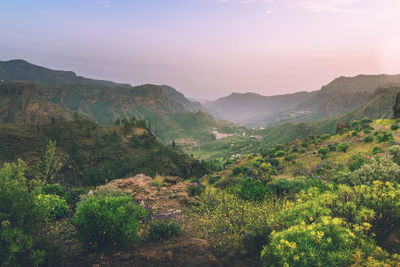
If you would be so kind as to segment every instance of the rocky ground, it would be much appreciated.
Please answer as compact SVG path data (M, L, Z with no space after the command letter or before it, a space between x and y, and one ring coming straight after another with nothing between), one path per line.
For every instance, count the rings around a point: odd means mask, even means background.
M198 205L200 200L198 196L190 196L189 189L191 183L186 181L179 177L166 177L161 185L157 186L153 178L141 174L134 177L123 179L118 179L100 187L115 190L121 190L130 192L135 201L144 205L150 205L158 215L181 217L183 233L180 237L169 240L143 243L130 249L122 251L105 252L104 255L89 255L81 264L96 267L105 266L222 266L220 262L213 253L211 245L207 240L194 237L193 232L189 230L193 227L193 221L184 219L189 216L192 211L192 207Z

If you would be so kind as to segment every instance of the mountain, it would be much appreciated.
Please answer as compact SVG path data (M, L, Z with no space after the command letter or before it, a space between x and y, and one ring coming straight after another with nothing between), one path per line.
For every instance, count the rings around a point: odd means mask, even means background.
M248 126L261 125L266 125L266 121L268 121L268 117L276 113L292 108L309 99L313 96L313 93L305 92L291 94L274 96L264 96L253 93L233 93L226 97L220 98L214 101L205 103L205 106L219 116L224 119Z
M183 95L171 87L148 84L137 86L133 86L106 81L96 80L81 77L72 72L64 71L57 71L34 65L22 60L12 60L10 61L0 62L0 80L14 80L35 83L40 101L57 105L59 110L65 110L78 113L85 117L92 118L103 124L112 124L118 118L128 118L135 117L139 119L144 119L150 122L154 132L163 142L168 143L175 139L182 138L200 139L211 135L212 129L236 127L232 123L216 120L211 116L201 116L202 120L197 120L197 111L201 106L186 99ZM188 127L180 122L182 117L192 117L191 123L199 123L198 131L193 135L187 137ZM26 122L17 117L2 122ZM7 96L3 94L3 98L9 98L13 100L16 96L11 94ZM5 109L5 105L0 108Z
M171 100L176 103L178 103L182 105L186 110L191 111L206 111L205 107L200 103L198 102L192 101L187 98L181 93L175 89L169 86L165 85L161 85L160 87L162 88L164 94Z
M17 60L4 61L0 61L0 80L16 80L38 82L48 84L72 84L76 83L89 84L95 84L107 86L112 86L125 85L127 84L120 84L109 81L90 79L78 76L74 72L70 71L53 70L43 67L31 64L24 60L16 59Z
M39 123L49 123L55 118L63 120L71 120L73 117L73 112L41 98L38 90L36 84L23 82L0 82L0 123L10 123L15 122L36 124Z
M304 122L288 122L275 125L264 129L248 130L244 133L221 139L208 142L201 145L201 150L194 148L188 151L189 152L206 159L223 158L227 158L237 154L245 154L259 152L272 147L278 144L285 144L291 140L304 139L311 135L335 134L337 128L337 124L342 122L350 124L355 120L368 119L376 120L379 119L388 119L393 118L393 107L396 103L397 96L400 92L400 84L398 85L388 85L377 88L366 103L349 111L325 118L317 120Z
M332 116L349 111L362 105L368 102L373 95L375 89L383 85L400 83L400 75L383 75L360 75L353 77L340 77L334 80L317 91L273 96L268 97L252 93L241 94L235 93L212 102L207 102L206 107L213 111L221 117L248 126L272 126L289 122L301 122L314 121Z

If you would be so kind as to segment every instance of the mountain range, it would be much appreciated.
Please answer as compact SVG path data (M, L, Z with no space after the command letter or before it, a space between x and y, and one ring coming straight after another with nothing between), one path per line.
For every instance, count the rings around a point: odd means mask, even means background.
M232 123L216 119L205 113L205 108L199 103L190 101L172 87L147 84L138 86L134 86L107 81L90 79L78 76L74 72L53 70L31 64L23 60L0 61L1 96L0 100L2 113L0 117L2 123L16 123L20 122L31 123L47 122L54 117L61 120L70 119L72 114L76 112L83 118L91 118L100 123L109 125L119 118L129 118L134 117L147 120L151 123L152 129L158 138L165 143L169 143L178 138L195 140L212 138L212 129L221 131L238 128ZM5 114L12 110L19 111Z
M373 96L376 89L381 86L400 83L400 75L360 75L353 77L339 77L317 91L271 96L264 96L253 93L234 93L226 97L220 98L214 101L206 103L206 107L221 118L229 120L248 126L259 126L266 127L288 122L301 122L312 121L334 116L361 106L369 101Z

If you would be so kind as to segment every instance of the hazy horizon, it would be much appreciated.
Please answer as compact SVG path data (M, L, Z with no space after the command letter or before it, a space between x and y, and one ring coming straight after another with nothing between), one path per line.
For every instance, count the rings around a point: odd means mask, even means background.
M117 1L81 1L75 0L66 2L45 0L31 1L25 0L9 1L2 2L2 15L0 19L0 60L22 59L47 68L74 71L77 75L135 85L149 83L170 85L189 97L211 99L226 96L233 92L253 92L265 95L272 95L317 90L339 76L354 76L360 74L400 74L400 39L397 16L400 11L400 2L393 0L194 0Z

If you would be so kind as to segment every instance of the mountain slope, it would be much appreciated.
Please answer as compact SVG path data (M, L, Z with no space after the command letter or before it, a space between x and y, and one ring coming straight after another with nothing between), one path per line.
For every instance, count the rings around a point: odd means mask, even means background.
M231 121L249 126L258 125L265 125L268 117L278 112L293 108L313 96L313 93L305 92L291 94L274 96L264 96L253 93L233 93L226 97L220 98L212 102L206 103L206 107L214 112L220 117Z
M186 110L191 111L207 111L201 103L192 101L187 98L181 93L175 89L169 86L165 85L161 85L160 87L162 88L164 94L174 102L182 105Z
M116 118L129 118L134 117L149 121L155 134L160 137L163 142L168 143L175 139L182 138L198 138L211 135L211 128L237 127L231 123L216 120L209 115L206 120L201 120L201 126L194 136L187 136L185 126L176 120L177 116L196 116L183 106L191 106L194 111L197 104L191 102L171 87L148 84L133 87L129 85L90 79L77 76L72 72L56 71L34 65L22 60L0 62L0 80L16 80L32 82L37 84L38 94L42 101L58 105L60 109L68 110L88 116L103 124L112 124ZM25 122L16 117L6 122Z
M0 82L0 123L11 123L17 121L21 123L30 123L34 124L41 123L48 123L55 119L64 120L71 120L73 117L73 112L41 98L36 85L31 83L21 82Z
M38 160L50 140L57 142L57 156L63 163L62 174L63 178L62 182L78 185L90 185L101 184L108 180L143 173L147 175L154 175L158 174L178 176L185 178L203 175L208 170L195 159L160 143L145 126L145 121L135 121L125 125L117 126L104 126L91 121L79 120L66 122L57 121L46 125L18 124L9 124L0 126L0 163L9 162L21 158L29 164Z
M249 126L271 126L283 123L292 122L301 122L314 121L332 116L349 111L360 106L369 101L372 96L375 89L383 85L400 83L400 75L359 75L354 77L339 77L317 91L309 92L302 92L295 94L280 95L268 97L252 93L241 94L235 93L212 102L207 102L206 107L213 111L222 118Z

